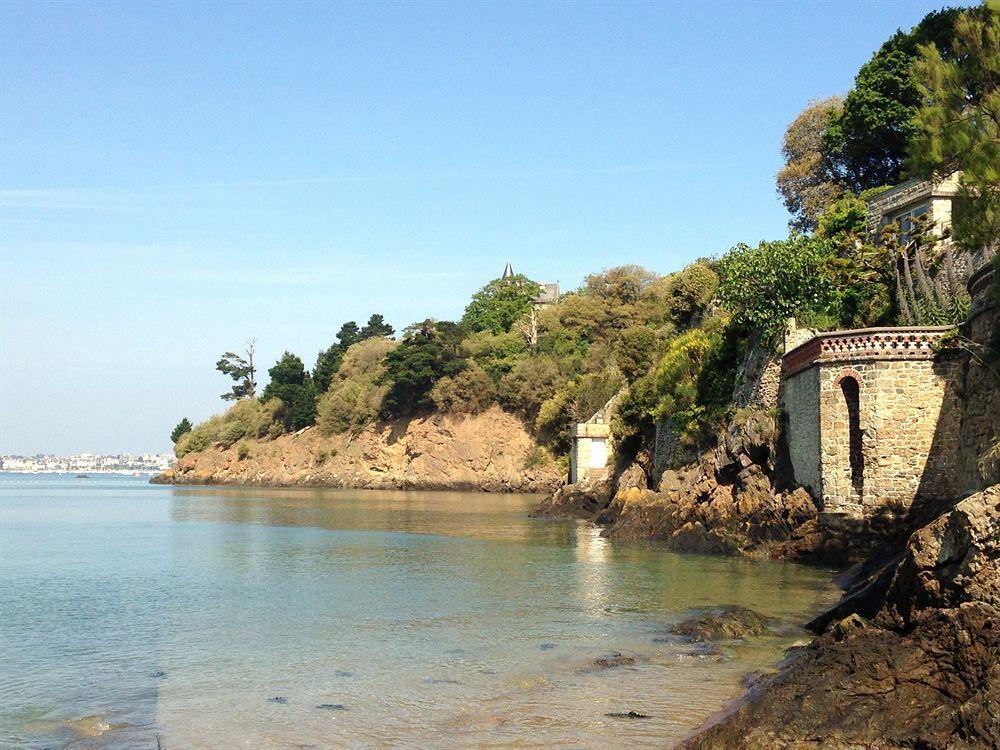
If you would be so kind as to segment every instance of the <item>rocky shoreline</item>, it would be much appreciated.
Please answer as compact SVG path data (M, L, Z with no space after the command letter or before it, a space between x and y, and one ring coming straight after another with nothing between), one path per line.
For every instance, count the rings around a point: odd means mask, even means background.
M807 748L901 750L905 749L952 750L1000 747L1000 486L995 485L964 500L912 535L896 558L877 567L847 592L841 603L809 624L820 635L807 646L791 652L775 674L761 679L718 720L678 746L684 750Z
M539 506L535 515L584 518L602 526L604 537L627 541L654 540L675 551L759 557L829 565L845 569L840 581L846 591L840 602L806 626L817 635L809 645L790 651L774 673L754 678L748 692L679 746L685 750L753 750L827 748L834 750L965 750L1000 747L1000 484L992 486L934 513L897 519L892 528L869 527L857 534L837 533L819 523L819 511L810 494L782 483L774 424L760 414L720 435L717 447L689 466L664 472L655 490L648 489L649 473L637 462L611 480L563 487Z

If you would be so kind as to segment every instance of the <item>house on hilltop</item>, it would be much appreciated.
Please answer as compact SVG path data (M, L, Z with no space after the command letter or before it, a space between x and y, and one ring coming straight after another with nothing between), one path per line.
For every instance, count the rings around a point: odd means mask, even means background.
M532 301L536 307L543 307L558 302L560 295L560 286L558 282L555 283L539 283L540 288L540 294ZM510 261L508 261L502 275L501 279L507 279L515 275Z

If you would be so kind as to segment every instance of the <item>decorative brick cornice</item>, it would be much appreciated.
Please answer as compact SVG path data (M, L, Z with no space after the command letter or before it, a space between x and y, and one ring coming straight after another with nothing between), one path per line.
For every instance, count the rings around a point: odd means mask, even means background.
M929 360L935 356L935 343L955 328L951 326L925 326L921 327L859 329L822 333L786 353L783 359L783 376L788 377L804 370L815 364L846 362L858 362L884 360Z

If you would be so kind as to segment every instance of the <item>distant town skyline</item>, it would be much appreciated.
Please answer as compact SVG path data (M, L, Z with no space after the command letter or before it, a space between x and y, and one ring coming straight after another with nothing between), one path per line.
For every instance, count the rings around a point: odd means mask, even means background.
M170 430L184 416L196 422L224 408L225 379L213 369L220 354L256 337L261 377L286 348L311 364L345 321L380 313L397 329L424 318L456 319L472 293L511 262L518 272L571 290L603 267L635 262L663 274L737 244L785 236L788 217L773 187L785 125L811 100L847 91L858 68L895 29L910 27L941 3L751 3L585 4L52 4L5 2L0 17L0 451L6 454L168 452Z

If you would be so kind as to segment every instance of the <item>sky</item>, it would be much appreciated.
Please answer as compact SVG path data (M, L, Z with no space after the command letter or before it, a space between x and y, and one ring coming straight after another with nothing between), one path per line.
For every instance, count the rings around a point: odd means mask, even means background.
M184 416L196 422L225 408L219 397L231 384L213 368L220 354L254 338L264 370L287 348L311 364L344 322L382 313L398 330L419 319L457 319L471 294L512 262L515 271L572 290L592 271L632 262L664 274L733 246L786 236L788 216L773 186L784 128L810 100L847 92L858 69L896 28L909 28L940 4L926 2L452 3L0 3L0 454L169 451L169 431Z

